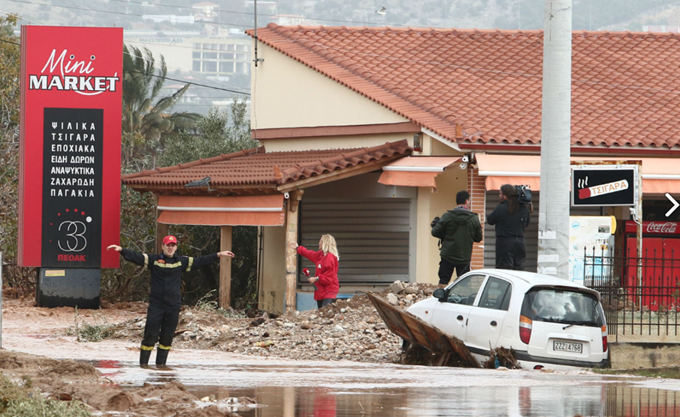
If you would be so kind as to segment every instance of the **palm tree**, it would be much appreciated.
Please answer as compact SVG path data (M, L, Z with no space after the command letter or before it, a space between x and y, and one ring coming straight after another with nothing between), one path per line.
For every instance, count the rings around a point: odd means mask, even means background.
M124 45L123 68L123 98L122 121L123 143L123 166L129 166L133 160L147 160L141 165L149 165L148 157L154 158L163 147L167 135L184 129L193 127L200 118L199 114L186 112L170 113L171 110L188 89L190 84L186 85L171 96L158 98L167 74L167 68L164 57L160 56L160 68L156 69L156 61L148 47L143 51L133 46Z

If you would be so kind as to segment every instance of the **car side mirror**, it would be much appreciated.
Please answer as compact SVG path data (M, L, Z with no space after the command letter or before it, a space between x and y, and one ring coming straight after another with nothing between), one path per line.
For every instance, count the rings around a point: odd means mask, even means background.
M437 288L433 293L433 297L437 298L440 302L444 302L446 299L446 293L444 289L440 288Z

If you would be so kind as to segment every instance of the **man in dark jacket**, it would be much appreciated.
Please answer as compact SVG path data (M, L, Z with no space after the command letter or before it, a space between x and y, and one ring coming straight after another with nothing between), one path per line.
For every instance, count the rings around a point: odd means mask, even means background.
M482 238L482 228L477 214L469 210L470 194L464 190L457 193L456 200L457 207L452 210L447 211L433 227L431 233L435 237L441 239L439 278L439 285L448 285L455 268L458 277L470 270L471 257L473 242L480 242Z
M515 186L508 184L503 184L499 192L501 202L487 218L487 222L491 225L495 225L496 245L496 268L501 269L524 270L526 251L524 232L530 221L531 205L519 203L519 195Z
M156 358L156 365L165 365L179 319L179 315L181 307L181 280L182 272L213 263L220 257L234 257L233 252L225 251L197 258L176 255L177 243L175 236L166 236L163 241L161 254L149 254L136 252L116 245L109 245L106 250L113 249L119 252L126 260L149 269L151 274L149 304L143 340L141 344L140 365L146 366L156 343L159 342Z

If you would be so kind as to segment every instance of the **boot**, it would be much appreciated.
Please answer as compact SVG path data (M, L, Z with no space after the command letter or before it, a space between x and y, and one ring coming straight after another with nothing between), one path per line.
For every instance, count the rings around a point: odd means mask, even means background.
M169 349L164 349L158 348L157 350L156 361L156 365L166 365L167 358L169 353Z
M144 367L147 366L149 361L150 357L152 351L150 350L141 349L140 352L140 366Z

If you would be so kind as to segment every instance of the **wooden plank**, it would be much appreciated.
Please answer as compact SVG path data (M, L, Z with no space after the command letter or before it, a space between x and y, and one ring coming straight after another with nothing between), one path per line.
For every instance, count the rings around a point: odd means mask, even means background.
M463 342L456 338L445 333L433 326L405 311L388 303L374 294L367 293L368 297L387 326L391 331L406 340L424 347L434 353L441 355L436 365L441 366L446 365L454 357L460 362L471 367L480 367L479 363L470 352Z
M286 282L285 314L292 314L296 309L296 300L297 284L296 280L297 264L297 251L290 246L290 242L297 242L298 238L298 206L304 192L300 190L296 190L291 192L286 205L286 228L285 237L286 241L285 248Z
M227 310L230 306L231 280L232 279L231 272L232 258L228 257L219 258L219 307ZM220 251L232 251L232 226L221 226L221 230Z

